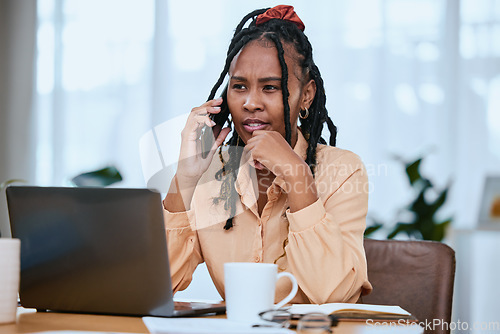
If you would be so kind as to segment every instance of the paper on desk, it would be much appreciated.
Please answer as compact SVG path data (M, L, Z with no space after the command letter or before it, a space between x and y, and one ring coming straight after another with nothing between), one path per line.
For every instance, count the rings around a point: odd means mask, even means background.
M254 328L249 325L230 321L226 319L192 318L170 318L142 317L143 321L151 334L188 334L192 333L203 334L255 334L285 334L294 333L293 331L283 328L276 328L260 327Z

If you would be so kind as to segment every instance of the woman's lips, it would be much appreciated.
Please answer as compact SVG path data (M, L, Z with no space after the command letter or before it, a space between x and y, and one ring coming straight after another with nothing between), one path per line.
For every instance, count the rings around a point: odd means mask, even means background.
M247 132L252 133L257 130L261 130L265 129L268 125L268 123L256 122L245 122L243 125L244 128Z

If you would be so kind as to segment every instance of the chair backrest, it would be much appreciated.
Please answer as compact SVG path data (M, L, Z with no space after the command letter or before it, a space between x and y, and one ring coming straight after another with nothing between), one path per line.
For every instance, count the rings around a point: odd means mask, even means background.
M430 241L419 241L411 240L405 241L364 239L364 244L367 260L368 278L373 287L372 293L362 297L361 302L368 304L393 305L399 305L414 315L420 322L433 324L440 321L440 325L427 327L424 333L448 333L451 320L452 301L455 272L455 253L453 249L443 243Z

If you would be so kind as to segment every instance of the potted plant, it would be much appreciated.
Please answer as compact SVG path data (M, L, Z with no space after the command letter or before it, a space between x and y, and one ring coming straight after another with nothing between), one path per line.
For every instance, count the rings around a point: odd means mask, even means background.
M414 194L414 198L404 207L398 211L395 223L392 229L387 235L387 239L392 239L402 232L409 237L418 239L438 241L442 241L445 236L446 230L452 221L452 217L442 220L437 217L438 212L446 202L450 184L443 189L438 189L428 178L423 176L420 171L420 166L423 160L423 156L413 161L407 162L400 158L396 159L402 162L405 168L406 176ZM376 231L382 229L385 224L372 217L373 223L365 230L365 236L369 236Z

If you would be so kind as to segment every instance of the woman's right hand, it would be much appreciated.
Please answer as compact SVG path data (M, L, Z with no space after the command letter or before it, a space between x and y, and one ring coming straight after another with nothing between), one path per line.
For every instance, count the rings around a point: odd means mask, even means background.
M216 150L224 141L230 131L229 127L223 129L209 118L210 114L218 114L221 110L222 98L212 100L208 101L200 106L192 109L189 115L185 126L181 133L181 146L176 176L178 181L184 185L191 186L195 186L202 175L208 169ZM208 126L209 135L216 137L210 150L205 158L202 157L202 146L200 137L203 126Z

